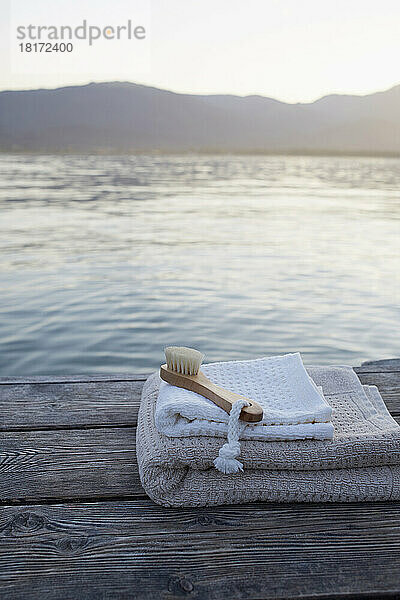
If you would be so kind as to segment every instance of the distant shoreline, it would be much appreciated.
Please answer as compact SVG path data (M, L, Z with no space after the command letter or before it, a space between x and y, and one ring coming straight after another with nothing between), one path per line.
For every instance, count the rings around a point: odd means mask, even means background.
M228 150L224 151L211 149L205 150L172 150L168 151L160 150L100 150L86 149L72 150L70 149L62 150L0 149L0 155L42 155L101 156L142 156L146 155L151 156L241 156L302 157L311 157L374 158L392 158L396 159L400 158L400 153L392 152L369 152L311 151L304 150L296 151L279 151L279 152L259 150L243 151Z

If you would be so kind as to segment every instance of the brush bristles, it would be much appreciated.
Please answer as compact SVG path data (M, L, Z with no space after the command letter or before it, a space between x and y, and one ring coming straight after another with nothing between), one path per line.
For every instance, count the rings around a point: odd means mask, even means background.
M173 346L165 348L165 353L167 366L170 370L187 375L196 375L200 368L204 355L200 352L194 349L183 347L178 347Z

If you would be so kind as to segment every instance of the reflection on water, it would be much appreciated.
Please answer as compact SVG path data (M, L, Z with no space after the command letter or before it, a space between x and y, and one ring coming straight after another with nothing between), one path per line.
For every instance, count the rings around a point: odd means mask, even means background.
M31 156L4 155L0 157L0 319L0 375L100 372L144 372L155 368L163 358L162 346L173 343L194 346L204 351L208 360L244 358L300 350L308 363L359 363L363 360L399 356L400 159L291 157Z

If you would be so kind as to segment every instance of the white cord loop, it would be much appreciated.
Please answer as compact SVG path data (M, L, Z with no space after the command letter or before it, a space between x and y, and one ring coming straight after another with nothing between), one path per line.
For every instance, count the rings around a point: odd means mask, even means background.
M236 459L240 454L240 445L239 438L245 426L245 423L240 422L239 419L243 407L250 405L245 399L236 401L233 405L229 415L228 426L228 435L227 433L228 442L223 445L219 451L219 456L213 461L216 469L225 474L232 474L243 470L243 464Z

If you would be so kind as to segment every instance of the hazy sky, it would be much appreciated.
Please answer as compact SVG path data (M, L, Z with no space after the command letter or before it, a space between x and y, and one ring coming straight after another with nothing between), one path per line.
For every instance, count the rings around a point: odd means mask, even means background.
M400 82L400 0L111 0L0 0L2 15L0 27L0 89L15 89L58 86L108 80L130 80L182 92L207 93L262 94L290 102L310 101L329 93L348 93L365 94L390 87ZM124 23L129 17L135 25L147 26L147 39L143 41L101 41L91 47L80 41L69 56L21 54L15 32L16 25L22 23L78 25L83 20L104 25Z

